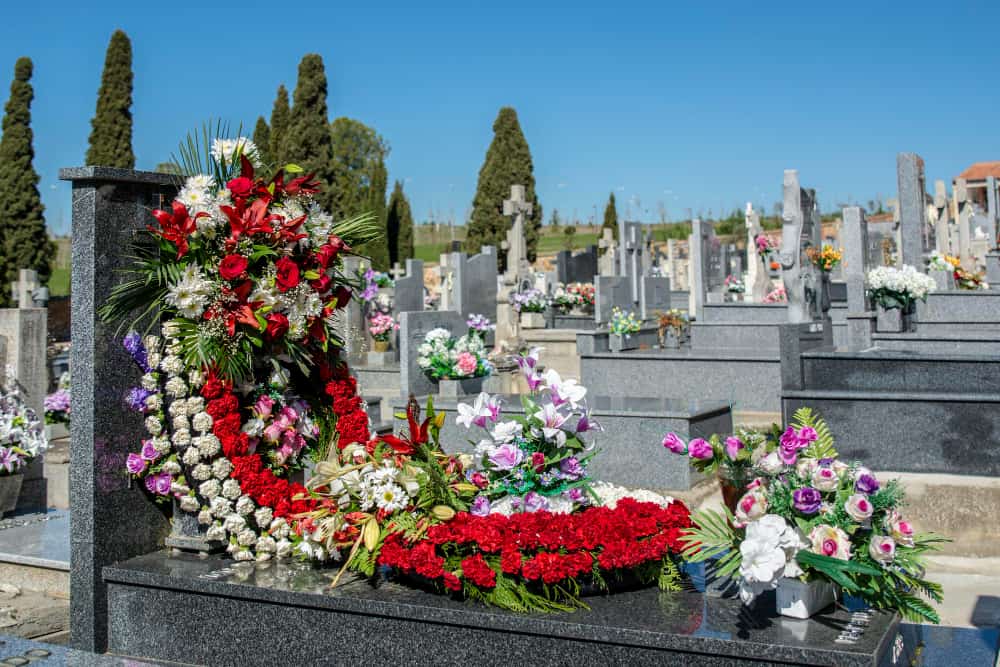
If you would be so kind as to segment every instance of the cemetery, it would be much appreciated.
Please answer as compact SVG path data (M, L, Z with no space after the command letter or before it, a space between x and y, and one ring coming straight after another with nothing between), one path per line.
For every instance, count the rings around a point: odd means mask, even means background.
M132 105L131 41L119 30L110 43L89 148L81 166L62 166L57 177L70 194L66 291L58 291L30 143L11 124L29 120L31 61L19 59L0 139L0 248L24 249L4 262L0 330L0 664L188 665L383 664L997 665L1000 652L1000 266L1000 163L981 162L931 185L920 153L884 154L878 166L896 190L887 208L836 199L812 160L761 176L775 204L769 215L758 190L731 215L690 211L684 220L654 219L635 196L621 215L612 190L603 221L542 216L541 186L515 109L500 109L469 212L430 254L418 251L407 177L388 187L388 142L360 121L330 117L323 58L303 56L293 96L281 85L272 114L254 127L207 123L153 171L136 167L130 122L104 115ZM34 205L9 215L3 162L20 134Z

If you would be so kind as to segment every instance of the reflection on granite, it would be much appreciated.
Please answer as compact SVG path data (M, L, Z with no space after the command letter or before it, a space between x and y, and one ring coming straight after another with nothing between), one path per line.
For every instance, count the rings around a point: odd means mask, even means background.
M18 515L0 523L0 562L5 562L64 570L69 570L70 553L70 519L69 512L65 510L49 510L48 512L26 515L22 520Z
M751 610L735 600L703 595L692 587L674 594L653 588L586 599L591 609L566 614L520 615L421 591L388 581L375 586L365 580L349 579L332 591L328 585L337 570L295 562L240 564L214 555L206 559L157 551L104 569L111 601L111 647L114 652L185 661L207 660L206 648L190 646L204 642L251 643L238 652L269 651L266 639L254 639L255 629L275 622L322 623L331 628L350 621L355 631L386 626L398 628L393 637L401 652L434 651L441 664L451 664L467 654L462 633L530 651L553 649L548 658L558 660L559 651L600 651L599 646L615 645L615 654L641 657L635 664L651 664L675 651L705 658L685 664L729 664L735 660L754 658L798 664L872 665L895 639L899 620L890 613L870 613L864 626L845 640L845 629L860 627L847 610L835 609L808 622L776 616L773 596L763 596ZM237 628L218 634L219 624L189 623L183 618L215 613L228 608L231 617L247 630ZM168 617L172 627L162 631L162 641L193 633L183 644L156 655L158 627ZM429 643L443 623L453 639L444 647ZM334 637L342 660L362 657ZM236 664L236 653L218 663Z
M66 666L77 667L153 667L150 663L109 655L100 655L72 649L64 646L51 644L10 636L0 635L0 665L40 665L44 667Z
M596 416L606 415L645 416L688 419L694 417L701 417L727 411L730 405L726 402L706 400L646 397L638 397L623 395L595 395L587 393L586 404ZM471 395L454 399L434 397L435 409L454 410L458 403L472 403L477 396ZM517 413L523 412L520 394L500 394L506 412ZM393 404L394 409L407 406L405 399L398 399ZM422 403L427 402L424 396Z

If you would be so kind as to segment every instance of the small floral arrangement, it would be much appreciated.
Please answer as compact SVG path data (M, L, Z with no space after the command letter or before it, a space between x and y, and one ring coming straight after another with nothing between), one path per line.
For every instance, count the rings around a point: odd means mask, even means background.
M8 367L4 384L0 390L0 476L14 475L18 473L39 455L47 449L48 445L43 425L33 410L24 404L12 368Z
M380 288L390 288L394 286L394 281L388 273L374 271L371 267L363 271L359 270L359 275L363 283L364 288L358 297L364 302L371 302L378 296Z
M938 614L922 597L941 602L941 585L924 579L923 556L945 540L931 534L918 534L899 512L905 497L898 481L881 482L864 466L839 460L827 424L807 408L801 408L784 431L775 425L772 433L749 440L739 437L696 439L686 445L671 433L663 442L672 451L690 456L696 467L706 470L735 462L755 475L738 501L735 513L706 510L693 513L694 526L681 541L686 542L685 557L697 563L715 557L719 575L737 577L742 600L748 605L761 592L776 587L782 577L827 580L873 607L896 610L909 620L938 622Z
M982 272L974 273L966 270L960 267L955 267L953 274L956 284L959 289L968 290L988 289L988 285L984 282L984 276Z
M491 331L495 330L496 326L490 319L483 315L479 314L471 314L466 323L469 329L469 333L484 338Z
M777 247L770 237L763 233L755 236L754 241L758 253L763 261L767 262L769 256L773 253L777 251Z
M543 313L547 306L547 300L545 295L542 291L535 288L530 288L520 292L512 292L509 298L515 312L522 313Z
M377 313L369 318L369 325L368 329L374 340L381 342L388 342L392 333L400 328L399 325L391 315L381 313Z
M893 267L880 266L868 272L866 278L869 294L873 301L885 309L900 309L907 311L916 300L926 300L927 294L936 288L936 283L932 278L916 270L913 266L905 265L900 269Z
M640 331L641 324L634 314L629 311L624 311L616 307L612 311L612 315L609 327L609 333L627 337Z
M960 260L956 257L947 255L935 250L930 255L928 263L928 269L938 271L953 271L960 267Z
M465 335L455 339L447 329L437 328L427 332L423 343L418 347L418 366L433 380L450 379L464 379L491 375L493 368L492 364L488 359L483 339L479 334Z
M680 338L683 335L690 325L688 318L685 312L679 309L671 309L665 312L658 313L658 325L660 338L663 338L668 330L676 337Z
M783 284L768 292L764 297L763 302L766 303L787 303L787 294Z
M565 312L573 308L586 308L593 307L595 300L595 288L593 284L589 283L571 283L564 286L562 285L557 286L552 298L553 303L556 307Z
M842 261L842 251L838 250L827 244L823 244L820 250L811 246L806 249L807 256L814 266L825 272L830 272Z
M58 382L56 391L46 396L44 400L45 424L69 424L71 411L70 376L69 372L63 372Z
M745 286L742 279L732 275L728 275L724 281L724 288L730 293L735 293L739 294L745 292Z

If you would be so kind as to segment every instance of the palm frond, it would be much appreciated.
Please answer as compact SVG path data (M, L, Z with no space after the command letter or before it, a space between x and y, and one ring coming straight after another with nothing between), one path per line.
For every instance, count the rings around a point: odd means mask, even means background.
M356 247L380 237L383 232L374 213L370 211L338 222L333 228L332 233L341 238L351 246Z
M798 430L807 426L812 428L816 431L818 438L803 453L804 457L819 459L837 457L833 435L825 421L809 407L803 406L794 413L791 422Z

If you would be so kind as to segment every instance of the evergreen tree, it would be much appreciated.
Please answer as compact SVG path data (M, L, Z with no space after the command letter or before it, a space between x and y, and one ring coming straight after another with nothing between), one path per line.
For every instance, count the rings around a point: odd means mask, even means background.
M414 257L413 221L411 209L400 181L396 181L388 203L386 232L388 243L390 265L397 263L404 264L406 259Z
M41 284L46 284L51 275L50 263L54 250L46 228L38 185L40 179L34 168L30 107L33 97L33 89L29 82L34 68L30 59L23 57L16 61L14 78L2 123L2 137L0 141L0 242L0 278L6 286L17 279L19 269L25 268L37 270ZM10 305L11 299L9 289L0 289L0 305Z
M375 130L356 120L343 117L333 121L329 130L332 148L332 159L330 165L330 199L329 210L335 219L340 220L370 211L374 213L382 231L386 228L386 203L387 175L385 163L389 148ZM383 236L356 249L358 253L371 257L376 268L385 269L390 268L387 234L383 231Z
M270 165L274 164L269 152L270 146L270 129L265 118L259 115L252 136L252 140L257 147L259 156L263 164Z
M131 45L128 36L122 30L116 30L112 35L106 54L95 114L91 122L92 128L89 139L89 146L85 160L87 165L97 165L131 169L136 164L132 146L132 115L131 111L133 78Z
M284 153L283 160L293 162L301 167L308 173L313 173L323 187L317 196L319 203L329 210L334 197L332 190L332 142L329 126L327 100L327 81L322 57L317 54L307 54L300 62L287 134L282 143Z
M271 116L268 155L275 166L284 166L289 160L283 144L285 142L290 122L291 112L287 90L284 85L279 85Z
M618 226L618 222L616 205L614 193L611 191L604 213L604 219L601 233L603 237L603 229L612 229L613 239L617 240L619 235ZM607 250L602 247L601 255Z
M499 247L511 225L511 220L502 214L504 200L510 197L511 185L524 185L526 192L526 199L534 205L532 214L525 219L525 234L529 261L535 261L543 214L535 189L532 160L528 144L522 132L515 109L509 107L502 107L493 125L494 137L488 149L479 174L477 189L473 202L473 213L468 226L466 245L468 252L478 252L482 245L495 245L498 249L498 260L502 269L505 262L505 253L499 251Z

